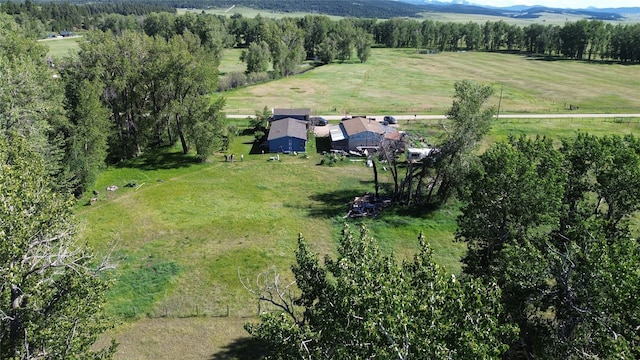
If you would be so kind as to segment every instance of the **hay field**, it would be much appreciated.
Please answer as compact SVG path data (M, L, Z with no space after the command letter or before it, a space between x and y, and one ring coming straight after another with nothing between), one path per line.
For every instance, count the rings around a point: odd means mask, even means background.
M640 99L637 95L640 88L640 66L634 66L596 62L586 62L559 60L551 61L519 55L499 53L470 52L442 53L429 55L417 53L415 49L372 49L371 59L365 63L337 63L319 67L304 74L267 83L226 92L222 95L227 99L227 111L231 114L252 114L263 106L287 108L311 108L317 114L441 114L450 106L455 81L470 80L492 85L497 93L490 103L497 106L500 101L499 95L502 88L501 113L561 113L567 111L569 105L579 106L578 112L589 113L631 113L640 112Z

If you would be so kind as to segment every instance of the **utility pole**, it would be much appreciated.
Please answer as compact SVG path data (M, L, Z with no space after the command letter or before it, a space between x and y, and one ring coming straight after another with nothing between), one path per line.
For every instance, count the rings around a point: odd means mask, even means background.
M503 84L501 84L501 87L499 101L496 117L497 120L499 117L501 104L503 92Z

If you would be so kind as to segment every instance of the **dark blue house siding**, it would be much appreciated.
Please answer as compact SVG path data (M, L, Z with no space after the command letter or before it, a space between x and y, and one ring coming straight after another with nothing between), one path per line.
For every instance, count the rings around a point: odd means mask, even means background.
M306 140L293 137L281 137L283 138L274 139L269 141L269 152L273 153L282 152L306 152Z

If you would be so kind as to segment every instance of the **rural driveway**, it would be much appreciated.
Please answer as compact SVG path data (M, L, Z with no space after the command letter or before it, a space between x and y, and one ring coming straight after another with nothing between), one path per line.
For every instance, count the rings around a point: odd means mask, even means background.
M572 113L542 114L527 113L523 114L500 114L495 117L502 119L557 119L580 118L609 118L613 119L632 118L640 118L640 114L594 114ZM417 115L392 115L397 119L400 124L403 121L431 120L446 119L446 115ZM329 126L316 126L314 130L315 135L320 137L329 135ZM340 120L345 116L341 115L317 115L323 117L328 120ZM255 116L253 115L227 115L228 118L243 119ZM367 118L374 118L378 121L381 121L385 115L368 115Z
M573 118L640 118L640 114L594 114L572 113L542 114L527 113L523 114L500 114L496 116L500 118L517 119L543 119L556 118L560 119ZM439 119L445 119L447 115L392 115L398 120L416 120ZM317 115L323 117L328 120L339 120L343 118L343 115ZM255 116L253 115L227 115L227 118L244 119ZM368 118L374 118L379 121L381 121L385 115L367 115Z

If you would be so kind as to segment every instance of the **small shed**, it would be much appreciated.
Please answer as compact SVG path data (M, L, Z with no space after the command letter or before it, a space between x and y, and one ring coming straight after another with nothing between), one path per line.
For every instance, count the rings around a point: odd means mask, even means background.
M306 152L307 132L308 123L294 118L285 118L272 122L269 131L268 138L269 152L274 153L282 152L286 153L293 152Z
M273 108L272 111L272 116L271 121L275 121L284 119L291 118L303 121L309 121L311 110L309 109L283 109Z

